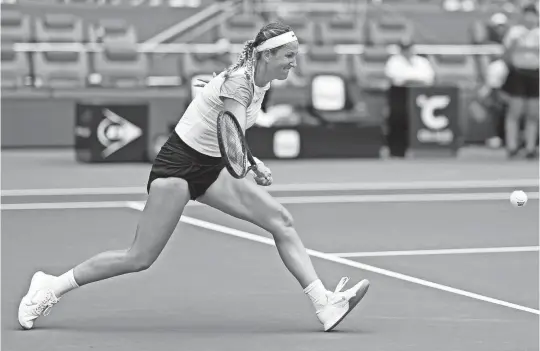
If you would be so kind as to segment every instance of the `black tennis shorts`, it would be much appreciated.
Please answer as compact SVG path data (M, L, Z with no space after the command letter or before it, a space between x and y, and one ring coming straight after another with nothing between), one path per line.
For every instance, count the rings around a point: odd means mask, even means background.
M506 80L501 89L511 96L525 98L539 98L539 70L521 70L513 68L509 68L509 72Z
M147 186L147 192L149 192L151 183L156 179L161 178L177 177L187 181L189 188L191 200L194 200L204 194L209 187L216 181L221 171L225 166L220 157L214 157L202 154L189 146L173 131L167 141L160 150L153 163Z

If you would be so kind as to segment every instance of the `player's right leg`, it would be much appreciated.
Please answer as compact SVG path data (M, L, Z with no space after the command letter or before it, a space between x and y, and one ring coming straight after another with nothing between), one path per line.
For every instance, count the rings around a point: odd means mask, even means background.
M139 220L134 240L130 248L121 250L103 252L87 260L61 276L57 277L38 272L33 276L28 293L23 298L20 304L18 317L20 325L25 329L31 329L36 318L42 315L46 315L52 306L57 303L60 296L76 287L121 275L141 271L149 268L159 256L177 225L185 206L190 199L188 184L185 180L178 178L160 178L153 181L151 185L146 205Z

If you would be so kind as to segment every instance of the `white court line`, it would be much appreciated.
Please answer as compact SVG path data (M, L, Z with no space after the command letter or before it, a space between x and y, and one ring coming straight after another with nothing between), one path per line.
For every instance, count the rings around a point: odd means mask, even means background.
M268 187L268 191L350 191L373 190L410 190L433 189L458 189L473 188L534 187L539 185L538 179L517 179L513 180L496 180L490 181L480 180L458 181L424 181L402 182L374 182L352 183L332 183L278 184ZM142 187L99 187L97 188L31 189L10 189L1 191L1 196L51 196L74 195L133 195L146 194L146 188Z
M37 203L15 204L1 204L0 207L1 211L8 210L36 210L59 209L71 209L112 208L124 208L128 205L126 201L109 201L105 202L70 202L48 203Z
M330 254L345 258L358 257L378 257L401 256L439 255L462 254L500 253L530 252L540 252L540 246L528 246L526 247L508 247L486 248L453 249L420 250L396 251L363 252L356 252L328 253Z
M516 179L512 180L475 180L453 181L420 181L398 182L373 182L351 183L317 183L295 184L280 184L269 187L270 190L279 191L335 191L340 190L344 191L351 190L408 190L431 189L451 189L474 188L490 188L513 187L533 187L539 185L539 179Z
M509 200L510 194L506 193L457 193L453 194L398 194L376 195L348 195L326 196L308 196L286 197L275 197L281 204L311 204L334 203L358 203L393 202L438 202L442 201L446 202L455 201L476 201L499 200ZM527 193L529 199L539 199L539 192Z
M338 203L380 203L403 202L445 202L468 201L478 201L509 200L509 194L505 193L473 193L471 194L461 193L455 194L415 194L361 195L323 196L308 196L286 197L275 196L275 199L282 204L315 204ZM1 210L27 210L50 209L62 209L71 208L76 209L108 207L121 207L126 203L146 203L143 201L101 201L99 202L73 202L6 204L1 205ZM539 199L539 192L534 193L528 193L529 200ZM207 206L195 201L190 201L187 206Z
M306 249L309 255L333 262L383 275L421 285L467 297L483 301L534 314L540 315L540 311L527 307L462 290L395 272L364 264L354 261L310 249ZM180 221L196 226L229 235L268 245L275 246L274 241L268 238L209 222L182 215ZM141 203L129 203L128 207L141 211Z

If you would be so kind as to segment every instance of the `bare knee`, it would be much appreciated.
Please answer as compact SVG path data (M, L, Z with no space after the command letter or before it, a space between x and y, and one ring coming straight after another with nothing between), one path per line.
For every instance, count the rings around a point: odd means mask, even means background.
M274 210L274 214L271 217L271 227L273 228L272 233L275 237L279 237L286 236L292 233L291 229L294 227L294 220L292 216L288 210L281 205Z

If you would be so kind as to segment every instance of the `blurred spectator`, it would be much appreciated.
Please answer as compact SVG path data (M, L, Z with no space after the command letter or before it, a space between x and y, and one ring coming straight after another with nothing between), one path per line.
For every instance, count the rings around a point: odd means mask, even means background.
M391 83L391 87L388 91L388 104L389 110L387 122L387 141L390 153L394 157L404 157L409 144L408 133L409 126L407 114L405 106L407 106L407 95L405 87L416 86L429 86L433 85L435 77L434 69L428 59L416 54L411 41L405 39L400 44L400 52L391 56L388 60L385 67L385 74L389 79Z
M500 12L492 15L492 16L486 25L486 32L487 30L486 37L487 35L486 41L489 43L493 43L502 44L503 39L507 32L509 27L508 23L508 19L506 15Z
M525 146L527 158L532 159L537 159L536 147L538 135L539 73L539 24L538 11L534 3L524 7L519 23L511 27L503 41L505 49L503 57L508 67L508 76L501 89L509 95L509 104L505 122L506 144L509 157L515 157L518 153L520 144L519 131L519 125L521 118L525 115Z
M481 104L493 124L495 135L487 140L488 146L496 148L505 145L505 116L508 106L508 95L501 89L505 82L508 74L508 68L502 57L494 57L493 61L490 62L486 70L485 83L478 91L478 97Z
M426 86L433 85L435 77L434 71L429 60L416 54L413 46L411 40L404 40L399 44L400 52L390 57L387 62L385 68L385 74L394 86L407 86L411 85L422 86Z

